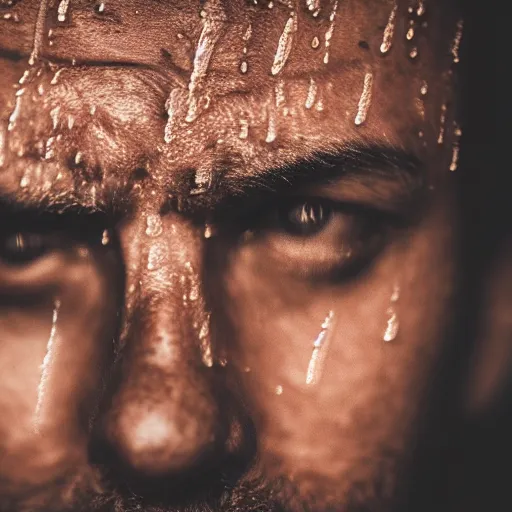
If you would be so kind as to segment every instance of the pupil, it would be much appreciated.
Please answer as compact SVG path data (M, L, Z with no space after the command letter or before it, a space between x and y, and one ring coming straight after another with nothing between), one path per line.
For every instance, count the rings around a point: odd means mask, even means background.
M19 232L6 238L0 246L0 259L9 264L21 264L26 263L39 257L44 253L45 249L41 236L34 234L25 234Z
M309 203L305 202L290 209L288 209L286 213L285 226L286 231L298 235L306 236L315 234L322 230L328 221L331 215L331 209L319 203Z

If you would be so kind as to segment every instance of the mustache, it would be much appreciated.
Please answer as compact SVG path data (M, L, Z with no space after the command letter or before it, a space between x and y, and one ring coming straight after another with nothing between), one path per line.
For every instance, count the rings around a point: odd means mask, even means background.
M184 488L170 484L167 492L152 492L149 488L142 493L137 489L131 488L128 483L113 484L106 475L96 468L87 467L73 475L48 483L44 487L12 490L7 496L0 489L0 512L285 512L307 510L300 501L298 491L292 483L284 477L271 481L267 480L260 471L252 470L248 477L231 484L220 475L204 494L198 495L199 490L204 484L204 478L196 482L192 481Z
M285 478L269 481L260 473L233 484L220 480L215 488L211 488L208 493L203 495L199 499L194 493L199 486L191 482L186 493L180 492L177 499L170 487L168 495L174 497L172 502L159 494L146 493L143 497L127 487L105 490L92 496L84 495L76 497L72 507L65 510L65 512L286 512L307 510L300 499L298 491L290 480Z

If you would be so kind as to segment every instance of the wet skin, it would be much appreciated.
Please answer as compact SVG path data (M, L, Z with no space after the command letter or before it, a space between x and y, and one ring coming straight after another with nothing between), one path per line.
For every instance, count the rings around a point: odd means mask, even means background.
M406 1L399 4L389 52L380 49L393 5L388 1L331 3L322 0L318 17L302 1L292 8L279 2L240 6L234 2L197 4L131 2L72 2L59 22L56 1L46 10L27 0L2 8L13 17L0 21L0 189L3 197L0 248L0 458L1 510L62 510L81 494L93 498L115 487L172 511L177 503L204 499L202 488L213 486L211 507L235 510L237 491L217 502L219 474L227 480L226 488L246 484L247 495L257 474L270 483L285 478L285 492L269 497L269 510L300 510L300 501L315 509L351 510L364 503L388 510L404 478L437 366L449 342L457 274L456 174L449 170L459 136L455 124L456 66L452 50L457 18L446 6L431 4L425 14L409 13ZM255 503L239 502L243 510L260 510ZM411 25L416 31L411 41L405 36Z

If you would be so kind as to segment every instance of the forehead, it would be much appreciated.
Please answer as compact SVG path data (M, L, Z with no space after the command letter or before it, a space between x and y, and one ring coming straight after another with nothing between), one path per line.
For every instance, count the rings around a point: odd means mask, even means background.
M384 0L209 1L205 2L118 0L95 2L87 0L46 2L16 1L7 14L19 22L5 23L0 36L0 46L13 54L26 55L35 52L52 66L37 64L27 71L24 59L9 67L14 85L24 73L29 79L18 88L17 98L5 87L1 90L6 125L15 113L11 137L18 155L37 151L57 165L67 165L87 153L87 165L115 171L154 162L153 173L169 175L169 168L210 167L219 159L237 161L240 167L265 167L285 163L298 155L305 157L317 150L368 140L400 146L420 147L418 133L437 131L440 108L450 94L451 39L455 34L455 21L441 3L399 2ZM427 86L428 102L421 91Z

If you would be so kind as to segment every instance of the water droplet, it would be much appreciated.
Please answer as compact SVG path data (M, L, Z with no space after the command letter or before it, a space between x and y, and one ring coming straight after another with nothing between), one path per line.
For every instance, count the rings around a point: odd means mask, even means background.
M50 116L52 120L52 125L54 130L56 129L59 123L60 106L57 106L50 111Z
M388 316L387 322L387 326L385 332L383 336L383 341L388 342L393 341L397 336L399 328L399 323L395 305L398 301L400 297L400 288L396 283L393 288L392 294L390 298L391 305L386 312Z
M273 63L271 70L272 75L276 75L281 72L289 56L293 46L293 36L297 29L297 21L295 12L292 11L289 18L286 23L279 40Z
M395 311L394 307L389 307L387 310L388 319L387 322L387 326L385 332L383 336L383 341L388 342L395 340L398 334L399 327L399 323L396 311Z
M179 112L182 102L184 98L182 92L179 88L174 88L170 93L167 99L166 103L166 107L168 118L165 128L164 135L164 142L169 143L174 139L174 129L176 124L177 114Z
M212 171L207 166L203 169L198 169L195 174L194 180L195 184L195 188L190 190L190 195L199 195L204 193L208 191L212 184L213 180Z
M452 149L452 158L451 163L449 168L452 172L457 170L458 166L459 155L460 149L458 145L454 145Z
M101 242L104 247L110 243L110 233L108 229L105 229L102 234L102 238Z
M423 81L421 85L420 90L421 95L425 96L428 92L428 83L425 81Z
M249 24L243 36L243 40L246 42L248 42L252 36L252 26L253 25Z
M211 58L216 44L221 34L225 23L226 17L220 0L212 0L206 4L202 17L203 27L199 39L194 58L193 69L188 88L189 92L188 99L188 109L186 117L186 122L193 122L199 114L200 102L198 96L202 88L202 83L206 76ZM202 105L202 109L207 109L209 102Z
M204 229L204 238L207 239L211 238L213 235L213 228L211 224L206 223Z
M10 131L14 130L18 118L21 111L22 101L22 97L25 89L20 89L16 94L15 104L14 108L9 117L7 130Z
M19 79L18 83L21 85L23 85L29 78L32 73L31 70L25 70L21 78Z
M268 4L268 8L271 9L272 9L274 5L272 1L271 0Z
M58 6L57 13L58 11L58 21L61 22L65 22L66 20L68 10L69 6L70 0L61 0Z
M331 309L321 325L321 330L316 339L314 340L312 353L307 370L306 379L306 385L316 384L320 381L323 368L326 357L333 328L334 313Z
M105 10L105 4L103 1L95 6L95 11L99 14L104 14Z
M47 160L51 159L54 155L54 150L53 145L55 141L55 137L49 137L46 142L44 159Z
M447 107L444 103L441 107L440 123L440 127L439 131L438 140L437 139L438 144L443 144L444 142L445 125L446 119L446 113Z
M28 173L27 173L21 178L20 183L20 187L22 188L26 188L30 183L30 178L28 175Z
M418 49L415 47L413 47L410 52L409 55L409 56L411 59L415 59L418 55Z
M320 6L320 0L306 0L306 4L309 11L315 11L319 10Z
M385 54L389 51L392 45L393 38L395 29L396 17L398 7L396 1L391 12L386 26L384 31L383 40L380 49L381 53Z
M247 139L248 135L249 127L249 123L247 119L240 119L240 127L239 138L242 139Z
M240 65L240 70L242 74L246 74L248 70L248 65L247 61L242 61Z
M213 366L213 359L211 343L210 336L210 314L206 314L201 326L199 334L199 339L202 357L203 364L210 368ZM227 364L227 360L223 359L220 362L221 366L225 366ZM224 361L224 364L221 362Z
M451 49L451 53L453 57L453 62L456 63L460 62L459 53L460 45L463 33L463 28L464 24L463 20L458 20L456 28L456 33L452 45Z
M413 27L410 27L407 32L406 35L406 39L408 40L412 40L413 37L415 32Z
M308 91L305 103L305 108L307 109L311 109L315 102L318 88L315 80L311 77L310 80Z
M313 49L317 49L319 47L320 41L319 43L319 38L316 36L312 39L311 46Z
M277 136L277 114L276 109L273 102L267 108L267 114L268 122L266 139L265 139L268 144L274 142Z
M416 12L417 16L421 17L422 16L424 15L426 10L425 7L424 0L418 0L418 6Z
M332 10L329 17L330 23L328 30L326 31L324 44L325 48L325 52L323 60L324 64L328 64L329 60L329 53L331 42L332 36L334 31L335 23L335 19L338 6L338 0L335 0Z
M160 215L151 214L146 217L146 228L145 232L147 236L152 237L157 237L161 235L163 230L163 226L162 221Z
M12 21L16 23L20 22L20 19L18 14L16 13L7 13L3 15L3 19Z
M275 394L279 396L282 395L283 391L283 386L281 385L277 385L275 389Z
M356 125L360 125L366 120L367 116L371 103L372 95L373 77L372 73L366 73L364 79L363 91L360 98L358 106L358 111L354 121Z
M50 82L51 85L56 85L58 82L60 76L64 70L66 68L61 68L57 70L52 79Z

